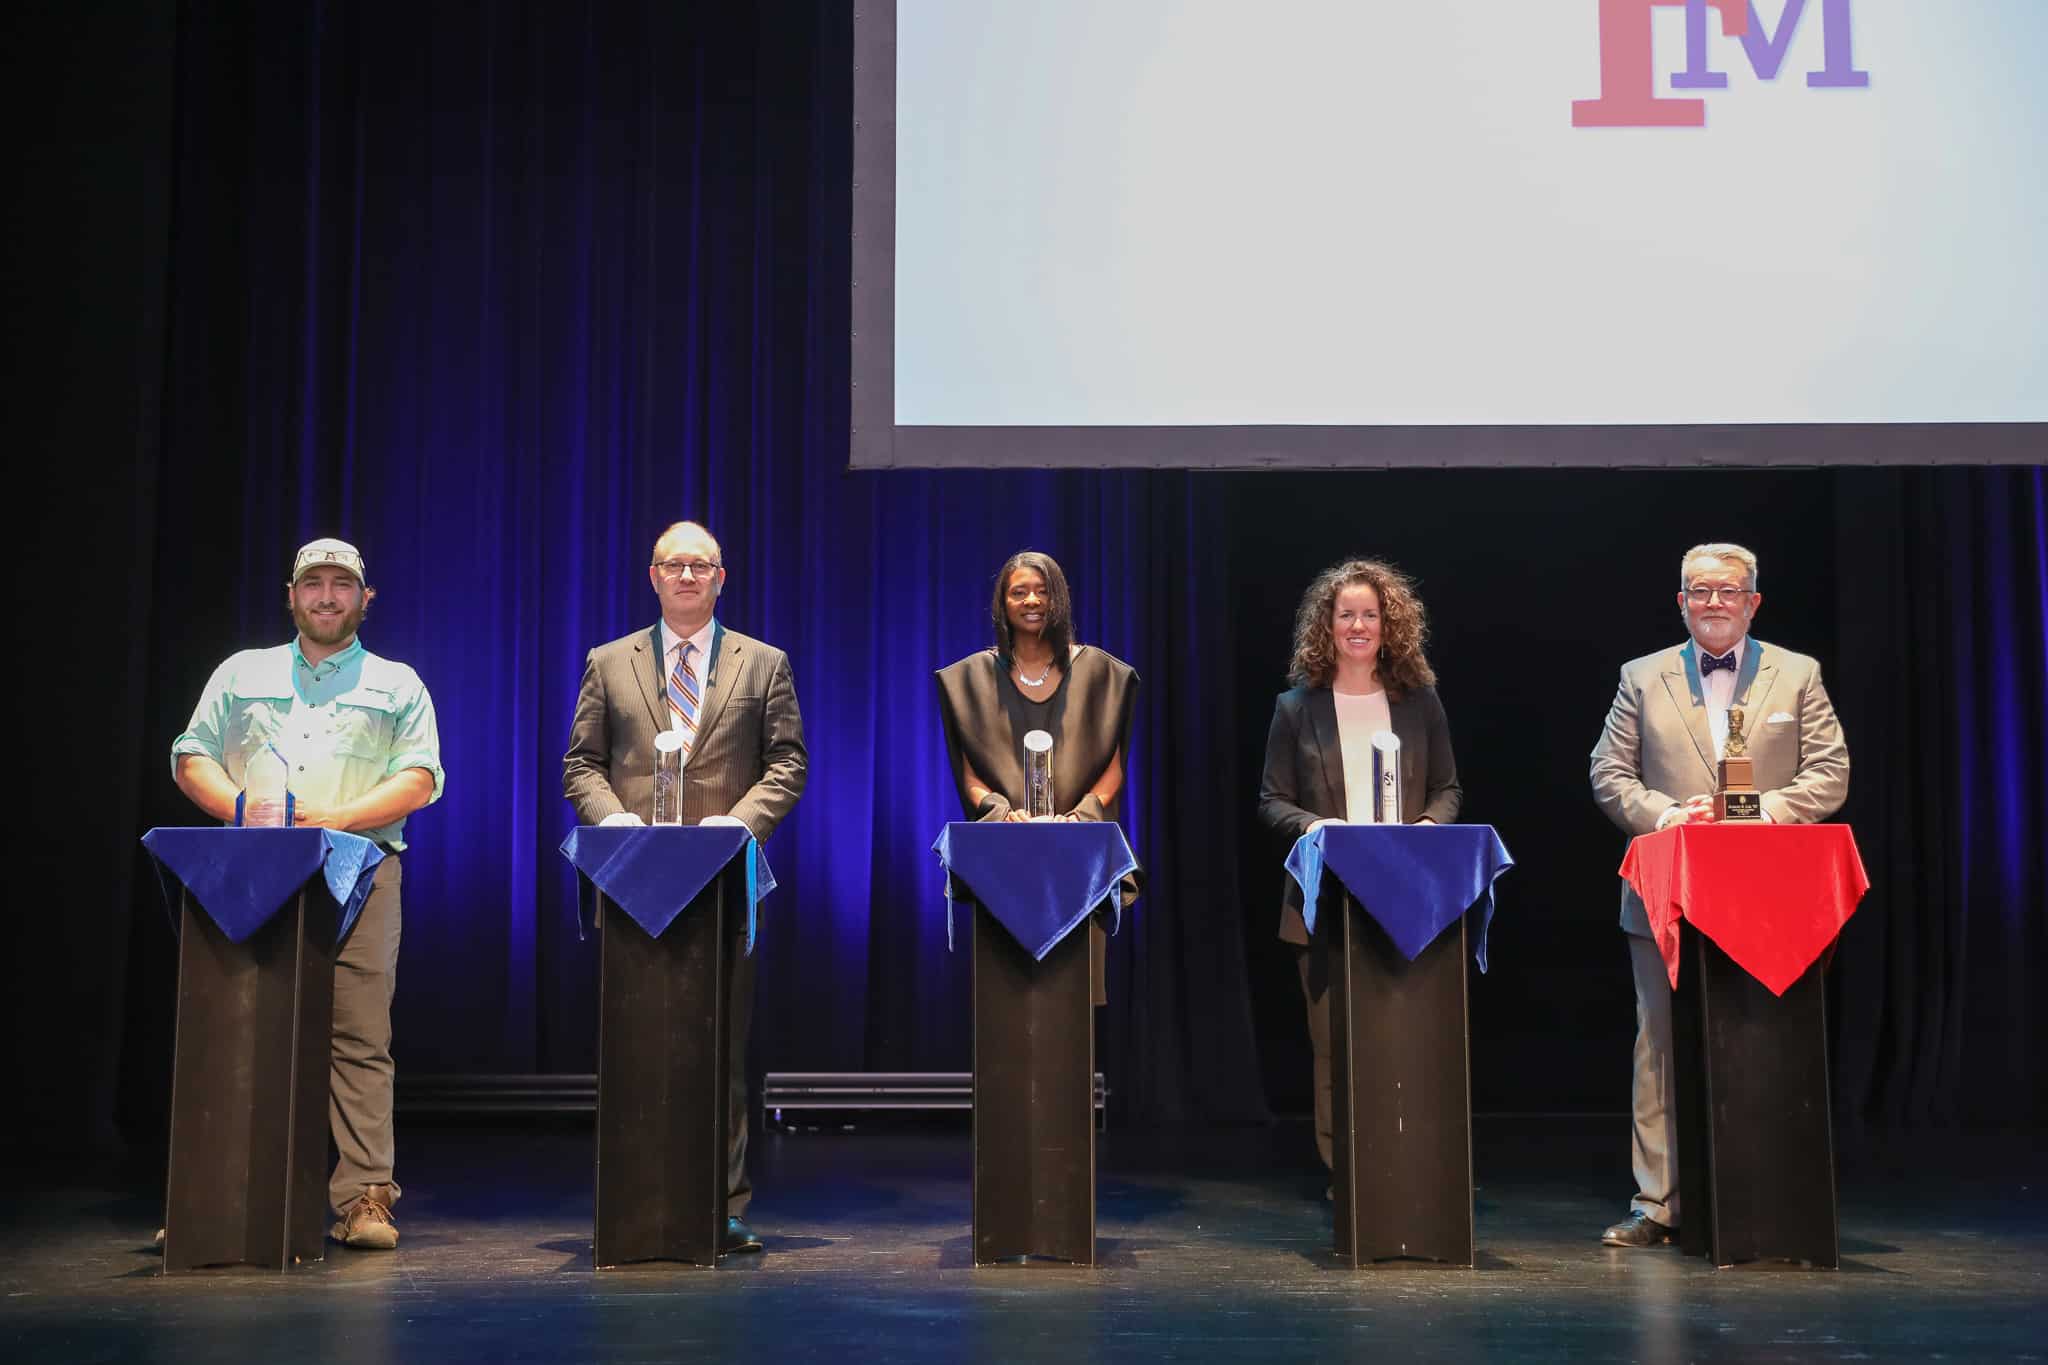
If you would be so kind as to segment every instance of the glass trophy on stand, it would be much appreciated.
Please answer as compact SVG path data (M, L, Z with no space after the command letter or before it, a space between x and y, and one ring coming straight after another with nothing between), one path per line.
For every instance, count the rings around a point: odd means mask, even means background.
M1048 731L1030 730L1023 738L1025 757L1026 812L1030 819L1051 819L1054 814L1054 786L1052 756L1053 740Z
M1392 731L1382 730L1371 735L1372 778L1373 782L1372 823L1402 824L1402 797L1400 763L1401 741Z
M681 799L683 748L684 738L680 730L662 730L655 738L654 799L652 825L682 825Z
M235 824L242 827L259 828L291 827L295 820L294 799L288 788L289 765L273 744L266 742L246 762L243 775L243 788L236 798Z

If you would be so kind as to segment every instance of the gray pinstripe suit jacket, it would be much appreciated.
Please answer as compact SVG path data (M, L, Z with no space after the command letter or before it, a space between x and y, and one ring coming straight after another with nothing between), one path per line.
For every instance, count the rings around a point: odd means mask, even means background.
M807 754L789 660L783 651L717 625L704 682L697 743L683 771L683 819L692 824L710 815L731 814L764 842L797 801L806 781ZM593 825L621 810L652 818L654 737L668 726L659 625L596 647L588 655L563 768L563 790L581 825Z

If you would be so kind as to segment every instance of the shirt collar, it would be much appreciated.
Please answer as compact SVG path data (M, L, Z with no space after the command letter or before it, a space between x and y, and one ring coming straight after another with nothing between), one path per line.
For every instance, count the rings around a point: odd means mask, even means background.
M296 669L304 670L316 679L323 679L338 671L354 659L366 652L358 634L344 648L328 657L316 665L308 662L302 650L300 637L294 636L289 646Z
M1698 675L1698 661L1713 654L1695 638L1689 640L1694 666L1694 673ZM1745 661L1748 638L1746 632L1732 648L1738 673Z
M700 660L708 658L716 627L715 617L708 620L699 630L689 637L678 636L664 618L660 624L664 658L672 666L674 656L680 644L686 640L696 647L695 657Z

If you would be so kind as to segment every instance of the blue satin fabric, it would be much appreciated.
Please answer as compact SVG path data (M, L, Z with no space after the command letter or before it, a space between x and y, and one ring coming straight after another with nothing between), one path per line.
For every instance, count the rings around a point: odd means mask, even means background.
M580 872L578 900L579 933L586 937L593 927L595 906L592 887L621 909L652 937L659 937L745 846L746 858L746 953L754 951L758 902L777 886L764 852L744 827L733 825L583 827L573 828L558 850Z
M369 894L375 868L385 855L382 849L363 836L324 829L207 827L159 827L148 832L141 840L154 859L175 931L178 912L177 885L181 885L232 943L246 942L318 872L341 912L335 939L345 939Z
M990 822L948 822L932 846L945 870L949 948L952 941L952 900L966 895L984 906L1027 951L1040 961L1107 898L1112 903L1112 934L1119 925L1121 905L1118 884L1139 866L1119 826L1106 822Z
M1491 825L1398 825L1338 824L1324 826L1298 839L1285 864L1304 893L1304 920L1310 933L1315 931L1317 901L1325 868L1337 878L1410 961L1469 909L1480 910L1474 938L1474 957L1482 973L1488 968L1487 935L1494 909L1493 882L1515 862Z

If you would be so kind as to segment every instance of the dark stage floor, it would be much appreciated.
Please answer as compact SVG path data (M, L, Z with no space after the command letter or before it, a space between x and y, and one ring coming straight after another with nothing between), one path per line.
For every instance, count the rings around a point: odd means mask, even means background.
M403 1247L390 1255L331 1249L328 1261L287 1274L230 1269L165 1279L148 1244L159 1215L152 1195L17 1177L0 1257L0 1358L10 1362L185 1361L230 1362L959 1360L1491 1359L1700 1361L2048 1359L2048 1213L2042 1201L2042 1160L2029 1142L1979 1142L1910 1157L1896 1148L1850 1161L1842 1179L1843 1270L1716 1269L1671 1250L1615 1252L1597 1246L1598 1229L1626 1210L1625 1130L1613 1128L1482 1125L1478 1144L1480 1266L1471 1270L1405 1264L1344 1272L1329 1258L1330 1220L1302 1127L1104 1139L1100 1205L1102 1267L1092 1270L969 1267L968 1140L963 1126L772 1134L760 1142L754 1223L768 1249L710 1272L680 1266L592 1272L590 1140L581 1130L401 1129Z

